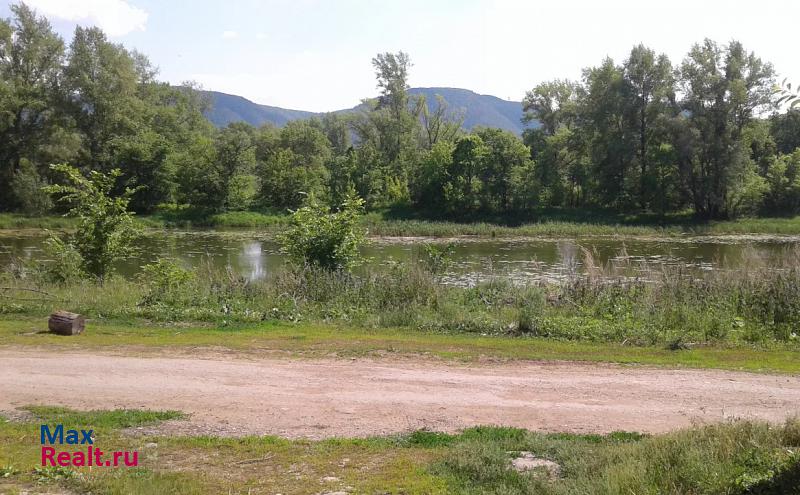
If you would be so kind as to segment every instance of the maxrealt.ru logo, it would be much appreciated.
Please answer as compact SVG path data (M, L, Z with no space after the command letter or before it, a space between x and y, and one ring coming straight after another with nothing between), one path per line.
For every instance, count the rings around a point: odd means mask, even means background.
M106 453L94 446L93 430L85 430L65 429L61 423L51 429L49 425L40 425L40 439L42 447L41 454L42 466L80 467L87 466L99 466L116 467L122 465L130 467L138 466L138 451L114 451ZM60 451L52 445L66 446L86 446L84 450ZM75 447L65 447L73 449Z

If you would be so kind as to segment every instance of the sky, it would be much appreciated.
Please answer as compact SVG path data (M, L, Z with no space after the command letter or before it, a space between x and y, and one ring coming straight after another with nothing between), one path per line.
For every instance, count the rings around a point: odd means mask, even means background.
M175 84L193 80L206 89L241 95L257 103L301 110L326 111L348 108L377 93L371 59L379 52L403 50L411 56L410 86L453 86L518 101L537 83L557 78L579 79L582 68L597 65L607 56L621 63L634 45L642 43L680 63L693 43L709 38L725 43L735 39L774 65L781 78L800 84L800 46L797 42L797 20L800 16L800 0L681 0L659 1L637 0L596 1L584 0L397 0L26 0L29 5L50 19L54 29L69 41L76 25L98 25L116 42L146 54L159 70L159 78ZM11 1L0 0L0 16L9 17Z

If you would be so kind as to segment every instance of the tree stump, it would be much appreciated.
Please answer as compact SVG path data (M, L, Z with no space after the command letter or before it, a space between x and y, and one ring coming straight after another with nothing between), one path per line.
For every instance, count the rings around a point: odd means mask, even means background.
M77 335L84 331L85 323L85 316L61 310L52 313L48 321L49 330L54 333L61 335Z

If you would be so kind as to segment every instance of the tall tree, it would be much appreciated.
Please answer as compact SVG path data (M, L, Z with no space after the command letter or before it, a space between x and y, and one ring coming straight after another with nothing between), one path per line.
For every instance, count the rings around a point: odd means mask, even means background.
M723 47L710 40L694 46L680 67L680 82L683 95L682 105L690 132L691 153L688 157L688 179L696 211L703 216L718 217L734 214L743 198L750 198L746 193L755 183L754 170L741 139L744 128L751 120L755 113L769 108L772 102L772 87L774 83L774 73L771 65L745 50L738 41Z
M381 138L380 142L387 160L391 163L396 162L401 158L404 148L414 147L415 128L418 124L415 112L412 112L409 106L408 83L408 72L412 64L408 55L403 52L378 54L372 61L381 95L378 99L377 111L379 117L382 111L386 112L386 118L377 120L379 133Z
M479 135L471 134L462 137L457 141L453 150L451 169L448 174L449 181L445 189L445 197L452 207L464 211L471 211L477 208L481 191L480 173L484 165L484 161L489 150Z
M558 129L563 126L569 127L574 123L577 115L578 83L566 80L555 80L537 85L534 89L527 92L523 100L524 122L538 122L544 133L549 136L555 135Z
M151 73L122 46L109 42L101 29L77 27L71 44L69 57L65 72L66 84L69 94L73 117L83 138L84 146L80 160L83 166L98 170L111 170L116 146L119 140L134 134L142 114L142 104L137 95L138 85Z
M436 97L436 107L431 110L425 97L420 95L419 105L421 109L422 136L423 146L430 151L438 141L454 141L460 132L464 121L464 112L454 112L450 110L446 100L442 96L437 94Z
M38 156L57 144L59 119L61 66L65 54L63 42L45 18L39 17L25 4L11 5L13 19L0 22L0 143L0 186L5 191L9 191L8 185L24 159L39 163ZM8 208L16 201L13 195L3 194L0 200L0 208ZM40 169L47 165L38 164Z
M674 81L671 64L667 56L662 54L657 57L654 51L640 44L633 48L623 66L625 80L631 94L630 109L636 122L635 134L637 134L639 171L639 205L646 209L652 197L653 185L648 187L651 178L656 178L649 169L650 154L650 144L658 131L657 127L668 112L675 107Z
M523 101L524 121L539 123L539 128L526 130L524 134L524 142L530 148L532 158L536 163L534 176L543 189L542 201L547 205L560 206L564 204L574 205L579 202L584 195L585 169L585 139L576 128L579 122L578 114L580 102L585 92L579 83L565 80L557 80L540 84L527 93Z
M618 208L628 207L632 201L631 188L632 176L631 172L634 147L627 104L630 99L629 88L625 81L622 68L615 65L611 58L606 58L601 66L585 70L584 76L586 89L579 108L580 124L577 131L585 136L592 165L593 185L602 204Z
M530 159L530 151L517 136L510 132L499 129L487 129L477 130L477 135L481 137L487 149L482 170L482 176L486 201L483 203L489 207L507 213L511 206L512 180L518 173L519 169L527 167Z

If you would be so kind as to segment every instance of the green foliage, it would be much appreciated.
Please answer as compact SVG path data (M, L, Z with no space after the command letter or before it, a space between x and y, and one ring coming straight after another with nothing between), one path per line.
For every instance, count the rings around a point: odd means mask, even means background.
M84 268L83 258L77 249L74 244L52 233L51 233L44 243L44 250L50 262L40 264L37 271L44 281L63 285L86 276L86 272Z
M643 45L634 46L622 64L606 58L598 66L585 68L579 81L555 80L539 84L523 97L524 120L532 125L521 137L496 129L463 130L464 114L451 108L464 103L453 94L416 96L409 93L410 56L403 52L378 54L372 60L380 96L363 102L355 112L291 121L280 129L267 125L258 129L239 121L215 130L203 116L210 102L190 84L177 88L161 82L146 57L113 42L98 28L77 28L68 48L46 20L23 4L12 6L12 18L0 24L0 139L0 183L13 185L0 200L0 208L41 215L51 206L35 189L54 180L50 163L82 164L89 172L121 171L115 193L131 187L130 209L147 214L165 203L206 216L256 208L297 209L312 195L324 204L338 205L355 192L370 209L405 207L420 216L498 215L508 222L546 207L580 210L599 208L666 215L691 209L700 218L717 219L766 213L798 213L792 152L800 145L796 91L788 84L775 88L773 68L735 41L723 45L707 40L694 46L679 66ZM789 108L765 120L762 115L777 104Z
M12 192L15 197L21 211L28 215L43 215L52 209L53 205L51 198L41 190L46 185L31 162L24 158L20 162L20 167L15 173L11 185Z
M63 118L56 110L61 102L58 84L64 56L64 44L46 19L37 16L31 8L23 3L11 6L13 19L0 21L0 105L0 166L0 184L8 185L23 166L23 160L38 164L44 159L51 158L50 151L61 147L68 133L59 132ZM15 195L5 192L0 198L0 208L9 208L14 206ZM26 164L22 181L30 181L34 176ZM20 193L29 195L32 191L23 188Z
M195 280L195 274L183 268L172 260L160 258L154 262L143 267L139 279L147 290L141 302L142 305L148 305L165 304L171 306L183 306L192 304L193 294L193 284Z
M19 470L16 469L13 465L9 464L2 467L0 467L0 478L9 478L12 476L19 474Z
M800 104L800 93L797 88L793 89L791 82L787 83L787 79L783 79L780 86L773 86L773 92L778 98L775 105L788 105L792 109L793 109Z
M79 477L79 473L76 471L70 468L59 466L47 466L43 467L34 467L33 472L36 482L42 484L62 482L74 479Z
M257 172L261 182L259 196L261 204L268 207L299 208L306 196L325 197L329 173L325 166L330 159L330 143L322 130L311 122L297 121L288 124L276 134L269 128L262 130L257 155L260 160Z
M421 245L422 256L421 260L424 266L433 274L440 274L452 265L455 252L455 243L442 244L426 243Z
M108 175L92 170L87 178L75 168L68 165L53 165L51 169L64 175L68 184L47 186L45 190L49 193L59 195L59 200L70 205L70 214L78 218L78 228L66 244L56 240L51 241L51 247L57 250L73 250L80 254L82 269L88 274L97 278L101 281L113 271L113 263L129 256L135 251L134 242L138 235L132 213L128 211L128 204L135 191L129 188L119 197L112 196L112 189L121 172L115 168Z
M296 262L331 270L349 269L358 259L358 249L366 234L359 224L359 218L363 211L364 200L357 198L349 198L344 201L338 211L332 213L329 208L319 204L312 198L307 205L295 211L292 215L292 223L288 230L278 235L284 252Z

